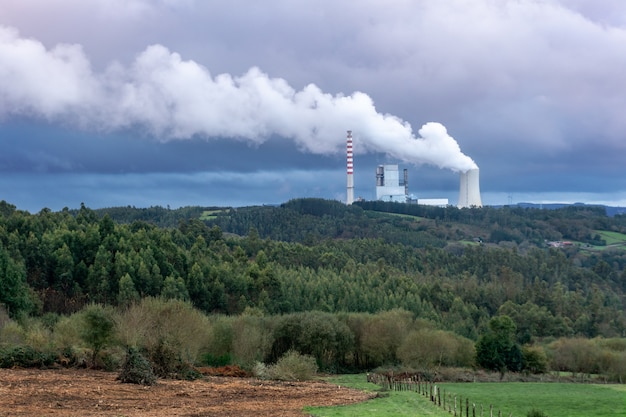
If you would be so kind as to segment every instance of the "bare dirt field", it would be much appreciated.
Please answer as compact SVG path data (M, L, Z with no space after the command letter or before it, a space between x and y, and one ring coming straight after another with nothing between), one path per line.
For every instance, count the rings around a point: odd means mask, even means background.
M211 416L222 417L233 416L300 416L305 415L302 410L304 406L338 405L359 402L372 398L372 394L345 388L319 381L305 382L287 382L265 381L249 378L239 378L206 376L195 381L161 380L154 386L148 387L131 384L123 384L116 380L117 373L77 369L38 370L34 369L0 369L0 417L27 416L65 416L69 417L108 416L150 416L186 416L190 417Z

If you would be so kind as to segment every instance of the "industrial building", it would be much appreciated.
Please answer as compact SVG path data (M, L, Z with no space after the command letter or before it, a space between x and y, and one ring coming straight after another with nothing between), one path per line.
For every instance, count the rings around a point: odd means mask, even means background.
M398 164L385 164L379 165L376 169L376 199L382 201L418 204L444 207L448 205L448 199L441 198L421 199L417 199L409 195L408 182L408 170L404 168L401 176ZM460 208L469 207L482 207L479 182L479 168L474 168L460 174L460 186L459 197L457 206ZM352 131L347 130L346 147L347 189L346 200L346 204L351 205L354 201L354 175L353 142Z
M376 172L376 199L378 200L394 202L401 202L406 203L408 200L408 170L404 168L402 179L400 177L399 169L397 164L387 164L385 165L378 165Z

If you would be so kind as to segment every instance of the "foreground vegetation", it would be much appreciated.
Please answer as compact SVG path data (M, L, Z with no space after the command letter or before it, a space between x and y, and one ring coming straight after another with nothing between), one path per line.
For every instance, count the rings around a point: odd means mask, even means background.
M420 318L405 310L394 310L377 313L342 313L306 312L281 315L264 315L259 309L249 309L239 316L207 315L181 299L145 298L121 309L92 303L73 315L62 316L49 313L37 318L31 317L15 321L0 313L0 367L27 367L84 366L118 370L127 362L142 363L143 359L131 355L138 352L149 364L157 378L195 378L198 367L235 365L262 378L303 380L313 376L318 369L331 373L352 372L390 366L418 371L424 379L436 381L457 379L459 374L446 368L465 368L470 375L461 380L476 379L474 368L479 367L503 373L513 372L530 377L537 373L568 371L572 380L589 380L622 382L626 377L626 339L604 339L564 338L521 346L515 342L511 318L499 315L490 322L490 329L475 342L449 331L437 329L433 323Z
M5 202L0 202L0 306L0 344L5 351L30 346L38 353L76 347L89 350L88 362L113 360L130 347L140 347L155 361L174 352L183 363L236 363L251 369L257 361L273 364L290 350L313 356L323 371L361 371L384 365L403 365L426 370L446 366L475 366L506 372L567 371L578 375L601 374L607 381L623 381L626 376L626 251L618 244L626 232L625 216L607 217L601 208L573 207L557 210L509 208L457 209L363 201L350 207L334 201L307 199L290 201L279 207L151 209L119 208L92 210L84 206L76 210L24 212ZM111 316L117 342L104 345L94 337L69 334L94 311L102 318ZM121 323L135 323L140 329L144 322L169 334L187 326L199 339L170 342L169 336L139 343L143 333L134 334ZM189 311L190 320L176 322L176 311ZM550 243L567 241L565 246L550 247Z

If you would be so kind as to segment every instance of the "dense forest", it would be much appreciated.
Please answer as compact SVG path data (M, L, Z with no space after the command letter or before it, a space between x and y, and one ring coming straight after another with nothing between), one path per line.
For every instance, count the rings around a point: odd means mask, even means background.
M554 210L515 207L458 209L380 202L358 202L351 206L322 199L297 199L278 206L231 208L148 208L123 207L93 210L82 205L79 209L28 213L4 201L0 202L0 302L9 318L36 317L48 314L69 315L91 304L127 308L148 297L185 301L206 314L238 315L252 310L274 318L307 312L342 314L357 313L375 315L388 311L403 311L435 328L475 342L490 331L496 317L511 317L516 342L521 345L561 337L608 338L626 337L626 216L608 217L601 207L575 206Z

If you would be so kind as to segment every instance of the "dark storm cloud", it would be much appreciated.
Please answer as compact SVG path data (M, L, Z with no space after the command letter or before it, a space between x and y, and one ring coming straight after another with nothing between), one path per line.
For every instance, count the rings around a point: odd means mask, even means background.
M231 172L282 171L297 166L325 169L336 164L341 174L343 138L346 129L364 132L362 139L381 141L360 154L363 184L368 184L377 161L406 162L414 176L430 177L419 189L455 193L457 174L423 166L424 159L399 150L389 159L384 149L409 122L416 137L419 127L430 121L442 122L461 147L481 168L481 188L485 194L584 193L585 198L625 200L626 176L620 156L626 151L625 91L626 5L620 0L535 0L419 1L394 3L326 1L307 2L270 1L258 3L239 1L58 0L54 1L24 0L0 5L0 23L5 29L2 40L20 43L9 67L0 63L0 71L19 68L31 78L14 78L0 97L0 113L4 115L0 141L0 170L7 176L12 170L37 172L170 173L227 171ZM203 101L179 114L155 100L163 91L171 104L193 103L201 86L225 73L235 81L253 68L269 81L266 85L292 88L294 94L321 99L328 96L332 102L362 90L372 101L353 100L363 109L369 106L396 126L390 136L381 135L376 127L334 109L323 116L329 127L317 140L286 143L270 138L272 129L279 134L300 129L293 126L263 125L263 134L239 143L212 139L208 143L203 136L229 136L256 126L236 111L230 119L241 130L207 131L205 119L183 119L208 106ZM47 136L72 149L61 153L42 138L21 146L4 138L16 115L23 119L63 125L64 137ZM193 137L191 141L162 143L164 134ZM339 174L339 184L327 188L327 196L336 196L343 180ZM282 116L283 121L304 120L299 112L298 117ZM162 77L190 70L185 77ZM305 90L311 82L319 88L312 93ZM281 101L264 102L263 110ZM245 101L227 100L240 108Z

